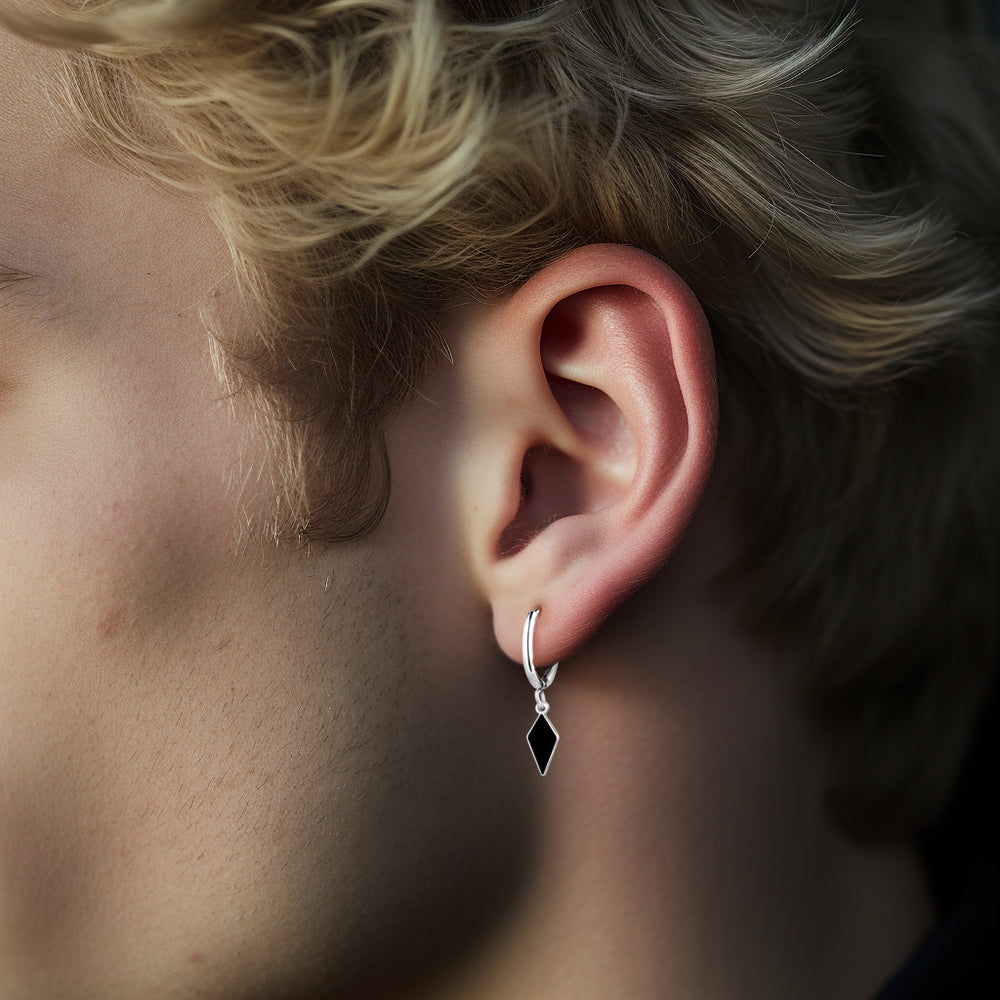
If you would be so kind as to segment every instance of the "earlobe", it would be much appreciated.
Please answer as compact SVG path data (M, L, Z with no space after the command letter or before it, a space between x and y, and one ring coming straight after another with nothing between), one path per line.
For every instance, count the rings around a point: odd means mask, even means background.
M475 569L492 608L497 641L508 656L519 661L526 613L541 607L535 639L536 660L543 665L570 657L629 594L652 576L673 551L698 506L712 466L716 438L717 398L711 337L700 305L680 277L662 262L631 247L601 245L577 249L541 271L510 298L478 318L478 329L461 331L465 367L474 383L467 395L477 414L467 485Z

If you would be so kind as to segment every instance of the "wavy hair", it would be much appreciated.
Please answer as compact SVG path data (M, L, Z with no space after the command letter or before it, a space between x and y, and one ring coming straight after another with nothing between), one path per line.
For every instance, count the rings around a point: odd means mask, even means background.
M745 583L747 622L792 644L807 669L802 689L840 761L831 800L843 827L858 835L910 836L936 817L954 780L997 654L998 468L997 349L999 174L995 55L974 37L933 38L933 46L839 4L785 0L631 0L452 0L43 0L44 16L2 18L31 38L67 49L61 100L92 154L204 198L230 246L248 326L237 334L208 314L228 386L252 399L280 471L271 533L332 542L375 526L390 490L380 428L447 348L438 326L445 304L504 295L570 248L596 241L631 244L667 261L690 283L709 317L716 345L721 397L720 462L744 521L747 546L732 570Z

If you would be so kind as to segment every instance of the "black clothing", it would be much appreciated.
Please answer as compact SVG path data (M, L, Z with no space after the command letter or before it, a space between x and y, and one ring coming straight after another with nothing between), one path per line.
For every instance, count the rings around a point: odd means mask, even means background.
M1000 1000L1000 868L991 863L984 863L967 895L931 931L908 962L890 978L872 1000Z

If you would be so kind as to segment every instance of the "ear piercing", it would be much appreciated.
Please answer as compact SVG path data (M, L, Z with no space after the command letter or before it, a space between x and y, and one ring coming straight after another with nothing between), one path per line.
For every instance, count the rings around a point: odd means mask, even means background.
M527 741L532 754L541 775L545 776L559 739L559 734L547 717L550 707L544 691L553 683L559 663L539 669L534 665L533 650L534 627L541 609L536 608L527 615L522 636L522 656L525 673L535 692L537 718L527 734Z

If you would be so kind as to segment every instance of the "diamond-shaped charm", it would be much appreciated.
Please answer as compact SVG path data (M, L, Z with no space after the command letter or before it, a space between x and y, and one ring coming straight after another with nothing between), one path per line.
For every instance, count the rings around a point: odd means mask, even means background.
M527 741L541 775L545 776L559 739L558 732L548 719L546 714L539 713L527 736Z

